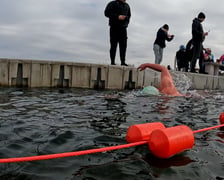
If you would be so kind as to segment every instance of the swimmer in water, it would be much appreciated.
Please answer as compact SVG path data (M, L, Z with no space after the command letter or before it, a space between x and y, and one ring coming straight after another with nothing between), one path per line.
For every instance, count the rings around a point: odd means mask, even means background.
M141 71L145 69L146 68L150 68L157 71L161 72L161 80L158 88L159 92L166 95L175 96L185 96L178 92L178 91L175 86L173 82L172 76L170 74L169 70L164 66L158 64L154 64L146 63L141 65L137 68ZM150 87L149 85L148 87ZM144 92L144 89L143 90ZM153 91L154 93L154 90Z

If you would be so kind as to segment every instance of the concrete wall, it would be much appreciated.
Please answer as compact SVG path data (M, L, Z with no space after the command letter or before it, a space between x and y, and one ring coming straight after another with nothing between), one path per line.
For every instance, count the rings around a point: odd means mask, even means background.
M33 60L11 59L0 59L0 86L11 87L9 86L26 87L68 87L83 88L106 89L132 89L141 88L148 85L152 85L157 87L160 81L160 73L157 72L150 69L141 72L135 67L113 66L109 65L78 63L68 62L46 61ZM220 76L215 76L198 74L186 73L184 74L189 77L193 83L191 89L224 89L224 77ZM175 73L182 73L180 72L172 72Z

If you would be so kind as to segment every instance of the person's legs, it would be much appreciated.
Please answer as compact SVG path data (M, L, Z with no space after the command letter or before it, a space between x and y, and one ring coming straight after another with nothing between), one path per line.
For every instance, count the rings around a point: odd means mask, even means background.
M187 61L185 65L185 72L188 72L189 68L189 61Z
M177 70L180 71L181 69L181 64L179 58L177 61Z
M117 29L111 27L110 30L110 53L111 65L115 65L116 50L117 48L118 40L118 36Z
M127 32L126 28L122 28L120 31L119 39L119 43L120 57L121 65L126 65L125 60L126 60L126 56L127 42Z
M190 50L186 51L186 59L187 63L186 67L186 71L187 73L190 68L191 58L192 60L193 54L193 49L188 49Z
M160 55L159 60L159 64L161 64L163 56L163 48L159 47L159 51Z
M197 60L200 56L201 48L201 44L194 44L193 47L193 54L190 65L190 72L195 72L195 68Z
M189 67L189 63L188 59L184 58L186 59L183 59L183 67L185 72L188 72Z
M193 54L190 64L190 72L195 72L195 68L198 57L196 53L197 53L196 47L195 46L193 50Z
M162 49L159 45L155 44L154 43L153 48L155 56L155 64L160 64L162 60L163 52L163 47Z
M199 73L205 73L205 65L204 58L203 51L201 51L199 61Z

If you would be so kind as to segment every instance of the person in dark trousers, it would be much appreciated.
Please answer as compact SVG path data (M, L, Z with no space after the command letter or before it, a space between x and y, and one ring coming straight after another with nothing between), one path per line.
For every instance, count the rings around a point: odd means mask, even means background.
M198 17L193 20L192 27L192 37L193 53L190 65L190 72L196 73L195 72L195 68L198 57L199 59L203 48L203 42L205 38L208 34L208 32L204 32L203 29L202 24L201 24L205 19L205 14L202 12L201 11L198 15Z
M111 65L116 65L115 61L117 46L119 43L120 57L121 65L126 66L128 66L125 61L126 59L127 39L127 29L131 16L131 11L129 6L126 2L126 0L116 0L109 2L106 7L104 12L105 16L109 18L110 34L110 53Z
M187 43L186 45L186 49L187 57L189 61L190 63L193 55L193 48L192 39L190 39Z
M192 39L190 40L189 40L186 46L186 52L188 61L191 62L193 56L194 50L193 46L194 47L192 43ZM207 74L205 72L204 64L203 53L203 44L201 50L199 57L199 73Z
M162 62L163 54L163 50L166 46L165 40L170 41L174 38L174 35L170 35L168 34L169 26L166 24L158 30L157 33L156 39L154 43L153 48L155 56L155 64L160 64Z

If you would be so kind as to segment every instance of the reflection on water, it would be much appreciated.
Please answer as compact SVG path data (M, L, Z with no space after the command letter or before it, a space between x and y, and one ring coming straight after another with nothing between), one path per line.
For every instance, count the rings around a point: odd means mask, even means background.
M152 155L147 155L145 159L144 160L149 163L152 167L161 168L169 168L175 166L185 166L195 161L192 160L188 157L180 155L177 155L168 159L160 159Z
M110 99L106 100L106 110L112 113L105 113L104 116L99 118L100 119L95 119L91 121L90 122L92 127L98 131L104 133L105 133L108 135L113 135L120 136L123 132L124 130L120 128L119 128L122 123L126 122L126 119L129 114L125 111L125 109L126 103L118 99L114 100L108 100Z
M127 129L130 125L151 122L162 122L167 127L184 124L195 130L216 125L219 123L218 118L220 113L224 111L224 93L212 91L206 93L206 96L193 98L156 96L146 97L137 97L135 91L123 92L115 92L120 95L115 98L105 98L104 95L115 93L108 91L97 91L85 89L25 89L1 88L0 93L0 158L28 156L77 151L81 150L105 147L122 144L126 144L125 138ZM8 164L0 164L0 179L7 180L15 179L40 180L48 179L57 180L65 179L86 180L110 180L119 179L123 180L178 179L224 179L224 140L223 129L219 129L195 134L195 146L191 149L169 159L159 159L153 156L148 149L147 145L124 149L76 157L72 157L50 160L39 161Z

